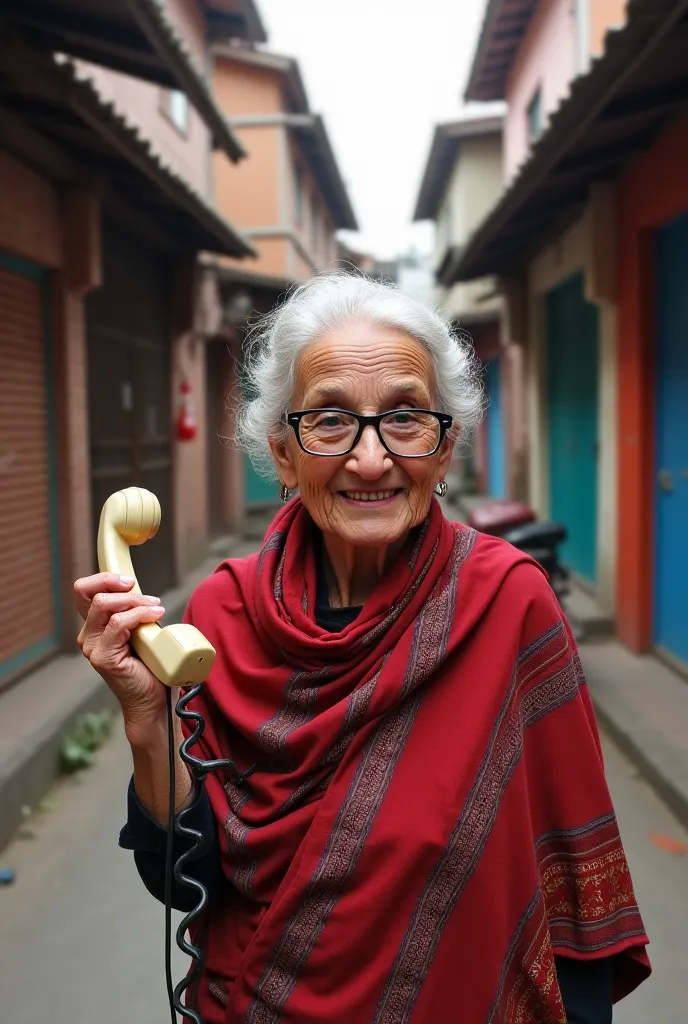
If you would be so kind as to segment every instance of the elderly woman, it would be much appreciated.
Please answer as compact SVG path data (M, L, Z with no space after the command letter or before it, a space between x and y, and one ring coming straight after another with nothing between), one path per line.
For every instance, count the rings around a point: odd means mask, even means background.
M355 276L325 275L302 286L260 326L249 365L252 398L240 414L239 439L258 463L271 459L287 503L271 524L259 554L226 562L192 594L187 615L218 651L200 706L207 722L199 757L232 757L248 778L212 775L190 814L211 843L194 870L211 891L201 933L208 966L194 999L209 1024L364 1024L497 1024L611 1021L612 1002L633 990L649 973L644 932L604 775L597 729L571 631L540 567L509 545L447 520L433 494L443 493L454 444L467 439L480 416L483 394L470 351L433 311L392 289ZM132 629L164 614L156 599L131 595L132 580L100 574L76 582L82 650L120 699L134 763L128 818L119 843L133 850L146 887L162 899L168 791L164 689L127 647ZM178 807L190 800L186 767L177 759ZM189 909L187 889L174 894L179 909Z

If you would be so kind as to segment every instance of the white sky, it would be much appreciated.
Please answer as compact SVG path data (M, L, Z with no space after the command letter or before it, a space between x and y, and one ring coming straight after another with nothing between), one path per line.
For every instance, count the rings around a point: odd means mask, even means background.
M411 218L435 123L461 115L463 93L485 7L485 0L258 0L272 51L298 58L312 109L324 115L330 137L361 228L359 236L345 236L351 244L380 258L390 258L414 245L425 252L431 248L432 233L428 224L411 226Z

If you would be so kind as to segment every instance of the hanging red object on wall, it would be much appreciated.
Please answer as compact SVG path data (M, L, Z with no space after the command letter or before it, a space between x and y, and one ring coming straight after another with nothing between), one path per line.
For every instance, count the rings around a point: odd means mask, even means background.
M197 436L198 432L198 424L194 399L191 385L187 380L183 380L180 386L180 395L179 410L177 420L177 440L186 441L194 440Z

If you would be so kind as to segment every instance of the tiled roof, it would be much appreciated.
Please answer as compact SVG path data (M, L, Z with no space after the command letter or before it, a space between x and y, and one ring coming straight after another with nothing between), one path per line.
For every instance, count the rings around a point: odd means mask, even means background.
M14 115L64 153L82 181L107 182L116 199L123 200L144 219L148 218L158 230L165 231L177 248L212 251L236 257L257 255L250 242L156 152L137 127L100 95L88 77L70 59L39 51L16 52L13 60L6 58L3 63L3 83L4 97Z
M210 88L177 27L168 15L161 0L49 0L1 0L0 27L19 28L28 42L44 50L65 54L148 81L185 92L210 129L215 145L235 161L246 155L230 124L215 101Z

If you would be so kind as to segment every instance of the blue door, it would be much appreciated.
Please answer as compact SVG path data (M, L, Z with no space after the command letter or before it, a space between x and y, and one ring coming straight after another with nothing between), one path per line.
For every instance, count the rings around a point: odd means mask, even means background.
M579 576L591 583L596 583L598 421L598 309L584 298L583 274L577 274L550 292L547 297L546 323L547 330L550 513L553 520L567 526L569 538L562 550L563 561Z
M493 359L486 366L486 386L489 403L487 411L487 472L488 490L491 497L503 499L506 495L506 472L504 446L504 428L501 396L500 373L500 364L498 359Z
M688 458L688 280L686 275L688 263L688 213L658 231L657 277L658 334L657 339L656 440L655 507L654 640L656 644L688 664Z

